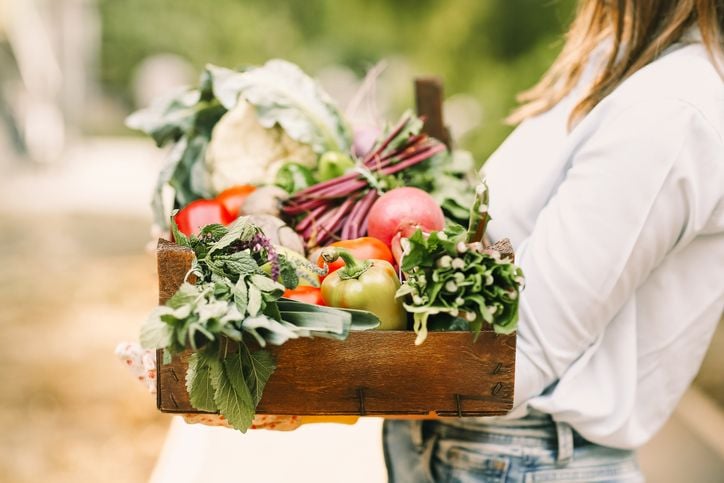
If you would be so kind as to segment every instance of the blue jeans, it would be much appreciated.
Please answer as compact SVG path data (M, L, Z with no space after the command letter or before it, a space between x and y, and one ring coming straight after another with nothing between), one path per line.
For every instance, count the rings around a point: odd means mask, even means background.
M482 420L420 421L387 420L384 424L383 437L385 457L390 483L453 482L457 483L480 482L529 482L612 482L639 483L644 481L632 451L611 448L589 443L564 423L555 423L547 416L539 414L519 420L480 422Z

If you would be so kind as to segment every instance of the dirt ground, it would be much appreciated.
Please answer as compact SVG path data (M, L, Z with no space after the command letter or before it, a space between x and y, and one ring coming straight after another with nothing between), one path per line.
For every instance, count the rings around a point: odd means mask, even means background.
M84 216L17 218L0 216L0 379L0 483L60 483L85 481L108 482L141 482L148 478L163 441L169 418L156 412L153 399L115 359L113 352L116 342L134 339L140 323L156 302L155 266L153 256L143 251L148 238L148 221L131 218Z
M135 339L140 323L156 302L157 290L154 256L144 251L148 240L148 220L135 217L80 215L11 216L0 215L0 388L0 483L141 482L148 480L171 418L156 412L154 400L115 359L113 352L116 342ZM721 327L698 379L698 387L724 405L724 383L720 370L724 355L724 336Z

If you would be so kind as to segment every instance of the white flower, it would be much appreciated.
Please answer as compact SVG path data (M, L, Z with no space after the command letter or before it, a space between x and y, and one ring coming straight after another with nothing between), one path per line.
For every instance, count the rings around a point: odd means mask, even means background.
M456 258L452 260L452 268L460 270L461 269L465 268L465 262L460 258Z
M260 125L257 119L255 108L241 98L235 107L222 116L213 129L211 139L207 148L205 162L213 190L219 192L233 185L246 184L261 184L273 182L277 171L285 162L293 161L309 167L315 167L317 157L310 146L293 140L278 126L267 128Z

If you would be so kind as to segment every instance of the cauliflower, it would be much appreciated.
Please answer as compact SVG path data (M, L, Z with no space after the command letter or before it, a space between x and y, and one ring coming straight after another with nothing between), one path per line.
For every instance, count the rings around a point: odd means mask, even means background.
M213 129L211 139L206 151L205 166L213 191L217 193L233 185L250 184L256 185L273 183L276 173L285 162L294 161L310 168L316 168L317 156L309 145L297 142L291 138L277 125L267 129L258 123L255 107L240 97L236 106L223 115Z

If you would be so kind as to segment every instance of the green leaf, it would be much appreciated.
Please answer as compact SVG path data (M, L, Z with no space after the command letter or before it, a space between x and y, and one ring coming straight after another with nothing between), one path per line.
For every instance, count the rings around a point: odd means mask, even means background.
M261 291L254 285L248 285L248 300L247 311L251 317L258 315L262 308L262 302Z
M229 306L227 301L219 299L213 299L209 301L205 300L197 306L196 312L201 323L205 322L212 319L217 319L223 317L228 312Z
M284 291L284 286L281 284L272 280L272 279L266 276L258 274L253 274L251 277L251 281L257 288L263 292L271 292L273 293L278 292L279 297Z
M334 313L298 311L285 311L281 311L282 319L298 327L311 331L315 331L341 335L346 339L346 332L351 324L351 315L344 313Z
M291 289L296 288L299 284L300 278L295 265L289 262L286 257L282 255L279 257L280 263L280 281L286 288ZM302 271L303 275L306 272Z
M259 230L249 221L248 217L243 216L237 218L232 224L228 226L228 232L218 241L211 246L206 257L217 251L227 247L236 240L248 241Z
M171 343L172 337L172 331L170 326L162 321L160 317L162 307L153 311L141 328L140 337L140 344L145 349L159 349L168 347Z
M214 66L206 66L213 78L213 91L221 103L229 110L237 104L240 95L256 108L259 123L267 129L279 124L289 137L302 143L309 144L316 153L333 150L347 152L351 145L351 136L340 112L331 99L314 80L309 77L297 66L286 61L274 59L267 62L264 66L249 69L244 72L236 72Z
M201 136L196 136L189 138L184 138L186 141L185 147L170 179L168 184L175 190L175 197L176 201L180 206L184 206L197 199L202 198L210 198L211 194L207 186L201 189L201 184L197 178L195 182L194 179L195 166L203 165L205 153L209 142L208 138ZM185 146L180 143L179 146Z
M152 136L159 148L169 142L177 141L193 124L196 113L195 107L201 98L197 91L187 89L158 99L149 107L138 111L130 115L126 120L126 125L131 128L142 131Z
M247 312L248 296L248 290L246 280L245 278L241 277L237 282L232 290L234 301L238 309L241 314L245 314Z
M210 366L210 373L214 394L214 401L220 412L234 428L244 432L249 428L253 420L255 409L251 394L244 379L242 361L238 352L228 356L221 364Z
M242 355L243 364L245 368L244 375L246 384L249 389L253 399L255 408L261 399L263 394L263 390L267 381L275 369L274 359L268 351L262 350L252 353L244 343L241 343L239 349Z
M256 272L259 267L257 263L247 249L228 255L224 255L215 257L215 261L220 264L223 263L231 274L242 276L250 275Z
M190 246L188 237L184 234L179 231L177 224L175 221L175 216L178 212L178 210L174 210L171 214L170 219L170 225L173 238L176 244L187 247Z
M219 411L214 399L214 390L211 378L211 366L219 364L218 360L211 357L202 352L195 352L190 357L188 361L188 370L186 376L186 386L192 406L199 410L214 412Z
M245 319L242 325L242 330L248 333L254 337L261 347L265 347L267 342L274 345L280 345L291 339L295 339L300 337L298 331L287 326L278 321L264 315L260 315L255 317L249 317ZM265 331L263 335L258 331L263 328Z
M284 298L280 298L277 302L283 317L286 312L306 312L310 314L310 318L314 320L314 315L318 313L329 314L339 317L346 326L349 322L349 330L367 330L377 328L380 323L379 318L374 314L368 311L353 309L330 307L320 306L306 303ZM351 317L347 323L347 316Z
M201 295L201 291L199 286L184 282L172 297L168 299L165 305L171 308L176 309L189 305L193 305Z
M201 229L199 233L198 238L202 238L208 236L215 240L217 240L224 236L228 232L228 228L226 226L219 224L210 224L205 226Z

